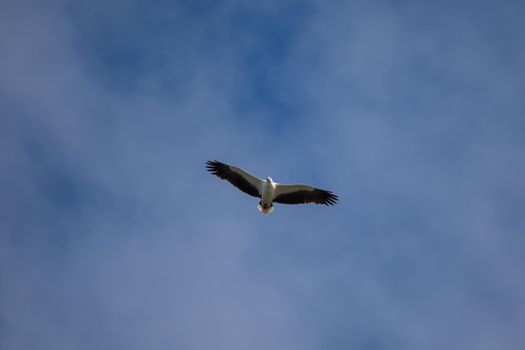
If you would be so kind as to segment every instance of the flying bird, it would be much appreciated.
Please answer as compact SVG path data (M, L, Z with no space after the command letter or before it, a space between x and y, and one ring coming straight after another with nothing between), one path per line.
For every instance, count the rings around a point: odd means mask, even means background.
M261 199L257 206L258 210L264 214L270 214L273 210L273 203L292 204L299 204L312 203L328 205L332 205L336 204L338 197L330 191L320 189L309 185L301 184L282 184L274 182L270 176L264 180L257 177L240 168L222 163L217 161L207 161L206 166L208 171L222 179L226 180L243 192Z

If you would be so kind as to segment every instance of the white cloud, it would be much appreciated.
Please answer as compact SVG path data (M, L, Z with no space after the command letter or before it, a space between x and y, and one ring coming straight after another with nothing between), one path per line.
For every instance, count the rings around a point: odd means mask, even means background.
M266 82L277 100L306 114L285 120L283 111L259 105L241 115L238 102L254 82L248 76L250 48L268 39L246 34L236 38L231 20L238 4L229 3L203 16L186 17L181 4L170 8L174 13L115 2L72 8L62 4L5 3L0 15L0 44L2 48L0 94L6 129L1 130L1 175L0 271L1 347L106 348L249 348L390 347L428 349L439 347L518 348L525 342L517 325L523 324L524 286L517 276L523 268L520 212L524 169L518 161L524 145L519 134L523 104L518 98L524 83L512 72L522 70L523 48L512 48L516 35L507 35L508 43L484 35L490 27L467 12L454 12L450 29L439 21L451 14L445 11L433 16L420 7L391 9L385 5L366 8L314 4L277 67L267 70L277 75ZM331 188L342 197L335 208L281 206L269 217L260 217L254 201L204 172L204 161L213 158L236 163L258 174L284 181L304 181ZM266 5L254 9L272 17L280 14ZM498 22L498 29L520 26ZM169 26L171 17L185 24ZM267 133L278 122L278 134Z

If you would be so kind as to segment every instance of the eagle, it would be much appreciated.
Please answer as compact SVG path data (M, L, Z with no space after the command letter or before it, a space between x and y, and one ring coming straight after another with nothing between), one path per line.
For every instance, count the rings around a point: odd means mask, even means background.
M329 191L320 189L309 185L301 184L282 184L274 182L271 177L267 177L265 181L240 168L233 166L215 160L206 162L206 167L208 171L222 179L226 180L243 192L254 197L261 198L257 206L258 210L264 214L270 214L273 210L273 203L290 204L301 204L310 203L321 204L329 206L335 205L338 200L338 196Z

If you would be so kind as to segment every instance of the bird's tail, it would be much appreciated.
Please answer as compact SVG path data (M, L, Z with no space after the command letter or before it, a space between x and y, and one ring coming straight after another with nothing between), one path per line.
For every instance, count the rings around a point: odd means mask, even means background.
M273 203L272 205L268 207L264 207L262 206L262 202L258 202L260 203L257 205L258 210L263 214L270 214L273 210Z

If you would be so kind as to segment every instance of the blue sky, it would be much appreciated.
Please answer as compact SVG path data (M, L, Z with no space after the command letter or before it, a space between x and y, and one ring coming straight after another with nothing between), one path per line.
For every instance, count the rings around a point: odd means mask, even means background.
M0 349L466 349L523 349L525 345L524 215L525 83L524 3L519 1L392 2L308 1L60 1L6 0L0 3ZM256 209L257 201L205 172L204 162L213 159L238 165L262 177L271 176L278 182L304 182L335 191L341 202L335 207L278 205L270 216L262 216Z

